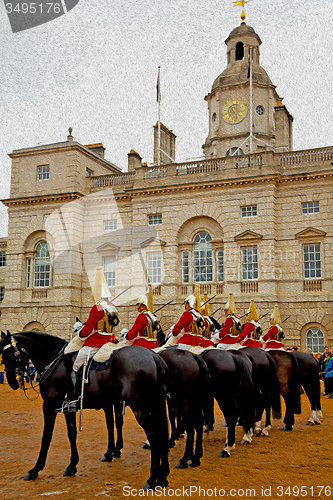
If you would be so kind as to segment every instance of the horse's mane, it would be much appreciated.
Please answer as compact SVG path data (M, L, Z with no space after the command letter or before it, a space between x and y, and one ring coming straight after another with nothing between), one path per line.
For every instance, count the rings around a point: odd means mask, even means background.
M47 351L51 356L57 354L63 347L67 342L63 339L54 335L49 334L36 331L24 331L22 332L16 333L13 335L18 344L24 347L28 350L30 345L34 344L38 349L39 351L43 351L46 355Z

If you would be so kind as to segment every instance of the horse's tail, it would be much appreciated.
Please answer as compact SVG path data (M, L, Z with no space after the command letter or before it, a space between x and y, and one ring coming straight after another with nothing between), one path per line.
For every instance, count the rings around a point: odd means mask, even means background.
M267 351L266 353L269 363L268 382L269 386L269 390L271 405L273 416L276 420L281 418L281 407L280 388L276 364L273 358L272 358Z
M237 398L237 404L240 412L240 416L241 422L244 427L246 432L250 431L250 429L254 427L254 390L252 376L249 368L247 364L241 357L242 356L233 355L233 357L236 367L237 372L239 376L239 388Z
M293 406L293 410L295 414L300 414L301 412L300 382L299 377L299 368L298 363L296 359L293 355L288 353L292 361L292 372L289 381L288 386L290 393L292 396Z
M204 396L202 401L203 407L204 423L210 427L214 425L214 398L212 386L211 376L206 363L201 356L193 354L194 357L199 367L199 375L200 385L199 389L201 394Z

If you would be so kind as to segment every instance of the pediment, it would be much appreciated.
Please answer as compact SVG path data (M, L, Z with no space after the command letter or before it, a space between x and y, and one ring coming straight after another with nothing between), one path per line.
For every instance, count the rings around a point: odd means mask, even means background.
M261 240L263 237L262 235L253 231L247 230L243 232L234 237L234 239L236 242L249 241L253 241L253 242Z
M305 229L296 234L295 237L298 239L306 239L317 238L317 239L325 237L327 233L324 231L311 227L309 227Z
M103 252L110 251L115 252L120 250L120 247L109 242L103 244L100 246L96 248L97 252Z
M151 237L140 244L141 247L144 248L151 245L161 246L165 246L166 242L163 241L158 238L154 237Z

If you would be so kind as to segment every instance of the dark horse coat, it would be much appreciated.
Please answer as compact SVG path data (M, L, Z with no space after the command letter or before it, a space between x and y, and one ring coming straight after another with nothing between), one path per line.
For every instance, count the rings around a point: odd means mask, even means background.
M151 465L150 476L144 488L154 488L158 485L166 486L169 472L168 455L168 430L166 408L166 388L168 369L162 358L150 350L140 347L126 347L119 350L114 356L110 366L102 370L90 370L89 383L85 385L84 400L84 408L104 409L109 433L109 447L106 455L110 455L114 446L113 439L113 405L122 401L131 408L139 424L144 430L151 445ZM57 414L55 411L62 403L66 394L66 372L64 356L60 355L58 361L51 366L52 361L64 347L66 343L63 339L38 332L23 332L12 335L1 333L0 348L6 369L8 383L15 391L23 381L23 374L30 358L41 375L40 390L43 401L44 427L40 452L35 466L26 474L25 479L29 480L37 478L40 471L44 468ZM65 477L76 474L79 458L76 443L76 413L67 413L65 415L71 450L71 460L64 473Z

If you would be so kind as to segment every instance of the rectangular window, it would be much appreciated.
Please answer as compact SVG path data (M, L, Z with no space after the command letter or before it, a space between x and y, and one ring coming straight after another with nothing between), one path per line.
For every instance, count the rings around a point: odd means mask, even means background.
M182 260L182 283L189 283L189 252L187 251L183 251L181 252Z
M5 291L4 287L0 287L0 300L1 302L4 298L4 289Z
M162 214L156 214L152 215L148 215L148 225L157 225L162 224Z
M44 287L48 287L50 284L50 265L48 259L38 258L36 256L35 261L34 282L34 286L35 288Z
M111 256L109 257L104 257L103 260L103 270L106 281L108 286L110 287L114 287L116 283L116 258L115 256Z
M310 202L302 203L302 212L303 214L314 213L319 213L319 201L315 202Z
M113 231L117 229L117 219L112 219L114 220L108 220L104 221L104 231Z
M309 245L303 245L303 255L304 277L306 279L312 279L321 278L321 261L320 244L313 244Z
M31 258L28 258L26 262L26 287L29 288L30 286L31 267Z
M86 169L86 177L92 177L93 175L93 171L91 169L87 168Z
M46 166L41 166L37 167L37 180L45 180L49 179L49 165L44 165Z
M1 251L0 254L0 267L5 267L6 265L6 253L3 251Z
M223 282L224 272L223 264L224 250L222 249L218 249L216 252L216 257L217 277L217 282Z
M257 280L258 278L258 259L257 246L251 247L243 247L241 250L241 255L242 277L242 281Z
M244 206L246 207L241 207L241 214L242 218L245 217L256 217L257 215L257 206Z
M160 284L161 282L161 267L162 259L161 252L150 252L152 253L147 253L147 270L148 282L152 283L153 284Z

